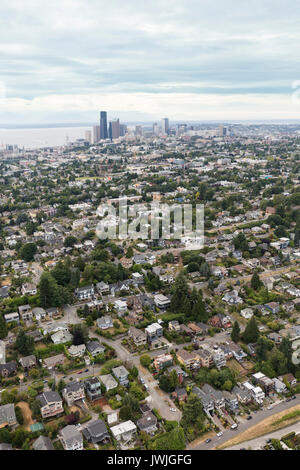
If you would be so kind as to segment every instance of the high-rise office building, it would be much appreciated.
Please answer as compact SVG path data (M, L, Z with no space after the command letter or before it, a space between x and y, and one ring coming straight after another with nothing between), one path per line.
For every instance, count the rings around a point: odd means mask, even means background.
M222 125L220 125L219 128L219 136L222 137L226 136L227 134L227 128Z
M120 124L119 119L118 119L114 121L110 121L109 126L109 138L112 140L120 137Z
M120 124L120 136L124 136L127 132L127 125L123 124Z
M85 140L91 144L92 142L92 135L91 131L85 131Z
M162 134L164 135L168 135L169 131L169 119L167 118L163 118L162 120L162 124L161 126L162 130Z
M94 144L99 142L100 140L100 126L93 126L93 142Z
M141 125L136 125L135 131L135 135L138 136L142 136L143 134L143 129Z
M155 135L159 135L159 125L156 123L154 123L153 126L153 134Z
M101 111L100 114L100 139L106 139L108 138L107 121L107 112L105 111Z

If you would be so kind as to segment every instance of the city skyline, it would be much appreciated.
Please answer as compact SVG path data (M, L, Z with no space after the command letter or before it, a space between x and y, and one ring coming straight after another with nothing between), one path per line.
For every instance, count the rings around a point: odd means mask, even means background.
M154 1L147 5L141 5L132 0L125 5L118 0L112 5L99 1L90 1L88 6L81 0L74 2L54 0L47 10L47 19L43 13L44 4L40 1L29 0L25 5L17 0L12 0L8 5L0 5L1 28L0 45L2 56L0 68L0 122L9 124L34 123L77 123L94 121L94 113L100 109L106 109L123 121L156 121L166 114L170 120L203 121L294 119L299 119L298 81L300 76L297 46L299 36L298 19L300 6L290 1L285 2L285 10L279 1L256 1L246 7L235 0L228 0L225 7L219 0L212 5L206 0L200 2L175 0L170 10L168 2ZM101 14L105 4L105 15Z

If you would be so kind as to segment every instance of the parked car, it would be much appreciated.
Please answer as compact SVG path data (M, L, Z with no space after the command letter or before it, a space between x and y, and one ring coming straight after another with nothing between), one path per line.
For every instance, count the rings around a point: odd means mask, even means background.
M235 422L231 427L232 430L237 429L238 426Z
M247 418L247 420L251 420L252 418L252 416L250 414Z
M221 437L223 434L223 433L221 430L218 434L217 432L217 437Z
M211 441L210 437L209 439L206 439L205 443L207 444L211 442Z

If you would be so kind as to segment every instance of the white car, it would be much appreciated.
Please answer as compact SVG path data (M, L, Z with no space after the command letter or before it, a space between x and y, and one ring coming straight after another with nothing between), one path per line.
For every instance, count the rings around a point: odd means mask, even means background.
M223 434L222 430L221 432L217 433L217 437L221 437Z
M267 410L271 410L273 407L274 406L270 405L267 407Z
M233 430L237 428L239 426L235 423L231 426L231 430L232 428Z
M173 408L168 409L172 412L175 412L178 411L174 408Z

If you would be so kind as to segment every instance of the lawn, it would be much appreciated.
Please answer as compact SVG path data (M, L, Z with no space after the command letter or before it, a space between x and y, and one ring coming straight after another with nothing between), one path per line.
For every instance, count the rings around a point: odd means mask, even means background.
M248 372L245 369L237 360L233 358L228 361L227 362L227 366L232 369L240 375L242 376L246 376Z

